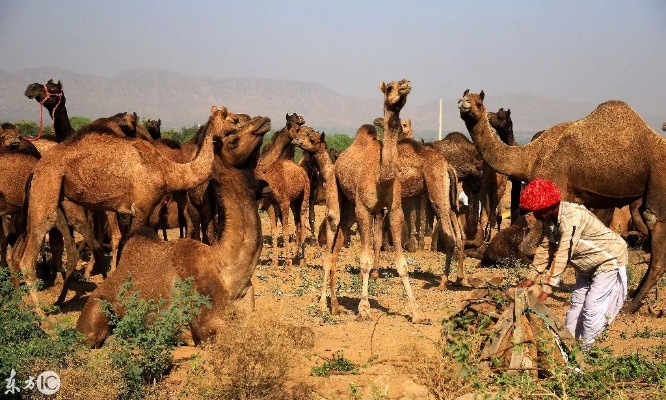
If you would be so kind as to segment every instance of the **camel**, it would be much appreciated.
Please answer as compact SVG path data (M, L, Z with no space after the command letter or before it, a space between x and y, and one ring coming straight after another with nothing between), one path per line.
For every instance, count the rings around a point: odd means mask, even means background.
M660 172L666 167L663 155L666 151L666 140L651 128L624 102L613 100L600 104L591 114L577 121L561 123L544 131L537 139L523 146L509 146L500 141L490 127L483 102L485 96L482 90L479 94L466 90L459 102L460 115L484 160L496 171L514 178L529 181L538 176L555 182L560 188L564 200L580 203L592 208L608 208L625 206L639 199L643 200L643 217L650 231L652 252L650 265L636 291L628 308L632 313L639 310L645 297L663 274L666 251L666 177ZM641 151L636 151L636 144L640 144Z
M368 286L371 270L376 262L381 244L383 209L387 209L395 245L396 258L395 265L403 283L410 307L413 323L429 323L420 310L410 285L401 243L400 234L404 218L401 206L401 189L398 177L398 162L397 145L399 133L401 128L399 114L404 105L411 90L411 83L405 79L388 83L380 82L380 89L384 95L384 121L386 128L383 139L379 141L376 128L370 124L361 125L351 146L340 155L334 166L337 185L340 191L340 221L333 236L334 242L332 250L327 242L327 253L324 258L324 282L320 306L326 310L326 280L330 273L330 282L331 312L335 315L340 313L340 307L336 296L337 284L335 276L338 253L353 222L357 222L362 248L360 256L360 264L363 281L361 297L358 308L358 319L367 319L371 317L368 295ZM337 209L327 211L334 215ZM371 244L374 249L374 255L371 249Z
M256 159L264 134L270 129L270 119L262 117L255 117L238 129L237 133L225 135L221 140L221 153L215 157L215 179L219 180L222 190L218 193L220 206L224 213L224 229L218 233L218 238L211 247L190 238L167 241L160 240L152 229L143 228L133 232L124 249L116 273L101 283L88 299L77 322L77 329L84 334L88 343L93 347L101 347L110 332L109 320L98 300L105 300L113 304L115 312L122 317L123 310L118 308L116 297L120 287L129 277L143 298L164 299L169 297L177 280L194 277L194 287L200 294L208 296L211 302L211 308L203 308L189 325L195 345L212 336L225 324L227 314L233 311L250 312L254 307L254 292L251 279L262 249L261 228L257 204L257 182L252 173L252 164Z
M503 142L511 146L515 146L518 145L514 135L510 109L505 110L501 108L495 113L489 112L488 118L491 125L496 131ZM519 202L520 195L522 188L522 183L520 180L509 178L511 185L511 201L510 205L511 219L511 224L514 224L518 219L520 215Z
M310 193L310 180L305 169L294 163L294 152L293 145L289 145L280 158L273 163L263 175L262 179L266 181L272 190L262 199L263 207L268 213L271 229L273 249L272 266L277 266L279 257L277 239L277 221L279 216L282 226L283 249L285 249L285 268L291 267L294 257L298 256L301 263L304 259L304 242L307 223ZM289 238L289 214L290 208L294 215L295 233L295 249L291 248Z
M324 181L320 164L317 160L314 155L306 151L303 156L299 164L306 172L310 181L310 189L309 204L308 208L309 212L309 225L311 233L315 234L315 205L326 205L326 192L324 186ZM325 146L332 164L336 161L340 153L338 150ZM319 229L320 235L321 236L325 235L325 230ZM322 132L322 139L326 135Z
M212 171L213 157L213 137L221 132L227 108L218 109L213 105L206 130L206 136L199 153L192 162L185 164L174 163L160 154L151 144L143 140L119 137L108 127L91 124L80 130L77 134L58 144L54 149L43 156L34 169L27 209L27 230L25 236L25 249L20 260L20 269L29 282L34 281L34 267L38 248L46 233L53 225L59 202L63 197L71 202L92 210L109 211L130 215L130 228L136 228L146 224L152 210L166 193L192 188L206 180ZM73 271L69 270L65 282L65 288Z
M412 123L411 119L402 119L401 122L402 134L401 138L408 139L413 139L413 134Z
M151 119L148 119L145 124L145 127L148 132L150 136L153 140L161 139L161 118L156 121Z
M418 201L423 214L426 208L425 197L427 195L438 219L438 227L442 230L445 245L444 250L446 258L440 289L446 288L449 276L451 261L455 255L458 268L458 274L456 284L462 283L464 276L464 259L463 234L459 223L457 201L457 178L454 168L449 164L441 153L413 139L405 138L399 140L397 144L398 162L397 176L400 183L402 202L411 201L411 211L415 209L414 205ZM415 241L413 236L416 232L415 215L410 218L407 228L410 234L410 241ZM388 127L385 120L375 119L376 125L378 124L386 131ZM420 229L421 235L425 230L425 216L422 216ZM411 129L411 122L407 124L401 123L402 127L406 125Z
M9 217L14 231L20 232L23 227L22 213L25 201L25 192L33 170L41 156L35 146L21 138L18 130L13 124L3 123L0 130L0 169L8 178L0 180L0 217ZM49 277L54 277L55 273L61 269L63 250L67 249L68 268L74 267L79 257L70 234L62 212L59 208L55 214L55 220L56 229L49 230L50 245L53 256L53 268L50 272ZM4 227L0 226L0 267L7 268L7 253L8 239L4 231ZM19 282L15 274L12 278L16 286ZM16 272L13 266L11 271Z
M664 122L664 124L662 126L662 131L665 131L666 133L666 122Z

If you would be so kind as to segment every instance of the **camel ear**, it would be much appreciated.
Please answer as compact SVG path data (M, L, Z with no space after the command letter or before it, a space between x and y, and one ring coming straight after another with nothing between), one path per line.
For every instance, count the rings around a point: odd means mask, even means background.
M60 80L59 80L57 84L57 88L60 90L62 90L62 84Z
M386 89L386 85L384 81L382 79L379 84L380 91L384 93L385 93Z
M511 112L510 109L507 109L507 116L510 116Z
M466 89L463 94L463 96L467 95L469 93L469 89Z
M54 84L53 79L48 79L50 80L46 83L49 84Z
M159 126L161 126L161 119L158 119L157 124Z
M286 121L289 121L289 113L286 113L285 116Z
M321 141L324 142L325 142L325 132L322 132L320 138Z
M224 106L223 106L218 110L222 113L222 117L225 118L227 117L228 113L228 109Z
M497 111L499 112L503 111L503 108L501 108Z
M479 94L480 97L482 101L484 100L485 96L483 89Z

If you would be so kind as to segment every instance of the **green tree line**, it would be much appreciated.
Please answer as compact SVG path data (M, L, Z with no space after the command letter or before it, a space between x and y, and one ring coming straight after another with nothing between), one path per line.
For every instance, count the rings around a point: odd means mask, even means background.
M180 129L173 129L162 131L162 137L172 139L182 143L186 142L193 138L199 128L197 124L187 127L183 127ZM326 134L326 141L329 147L337 150L342 151L351 145L353 138L347 134L343 133L337 133L333 134ZM13 123L15 124L23 136L33 137L37 135L39 131L39 126L38 122L26 120L21 120ZM75 116L70 118L70 123L75 131L88 124L93 123L92 119L85 117ZM49 134L51 131L51 123L44 123L43 134ZM271 132L264 136L264 144L270 140L275 132ZM297 149L297 161L302 157L302 152ZM146 123L145 119L142 124Z

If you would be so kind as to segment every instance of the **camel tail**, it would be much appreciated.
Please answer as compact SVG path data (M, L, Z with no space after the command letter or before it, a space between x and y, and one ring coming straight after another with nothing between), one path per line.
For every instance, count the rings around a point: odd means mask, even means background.
M31 172L29 175L25 185L24 195L24 199L22 207L19 216L18 220L15 226L17 230L18 235L25 236L27 232L28 210L30 193L33 177L35 175Z
M458 199L457 176L454 168L449 165L447 169L448 178L450 183L449 185L450 187L449 193L450 199L451 209L457 213L459 212Z

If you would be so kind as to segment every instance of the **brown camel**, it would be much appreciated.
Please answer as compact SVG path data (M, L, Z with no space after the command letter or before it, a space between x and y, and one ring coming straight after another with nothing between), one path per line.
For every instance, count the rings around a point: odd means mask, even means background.
M145 124L145 127L149 134L153 140L161 139L161 118L156 121L151 119L148 119Z
M441 153L413 139L403 138L397 142L398 163L397 176L400 183L402 201L411 200L413 206L418 200L421 210L425 211L425 205L424 196L427 195L438 219L438 228L442 230L445 245L444 250L446 258L440 289L444 289L448 282L451 262L455 255L457 266L457 278L456 285L462 283L464 276L464 255L463 234L459 222L457 202L457 178L454 168L449 164ZM410 241L414 241L414 234L416 234L415 222L416 218L412 216L407 227L410 232ZM385 120L374 120L386 131L387 125ZM420 232L425 232L425 216L423 216ZM407 125L411 129L411 123L402 125ZM379 260L375 257L375 264Z
M237 133L225 135L220 141L222 146L220 155L215 157L215 179L219 180L222 190L218 192L220 207L224 212L224 228L213 245L209 246L192 239L180 239L172 241L159 240L154 231L143 228L135 231L125 246L116 273L100 284L87 301L77 322L77 329L86 335L87 342L94 347L100 347L110 333L109 320L98 300L105 300L112 303L116 312L122 317L123 310L118 308L116 297L120 287L129 277L143 298L164 299L169 297L177 280L194 277L194 287L200 294L209 296L212 307L203 309L190 325L193 340L197 343L214 335L225 323L225 317L235 309L242 312L250 312L254 306L254 292L251 279L262 249L261 228L257 205L257 182L253 176L252 167L264 135L270 128L270 119L256 116L240 128Z
M324 291L326 284L326 278L330 272L331 302L332 314L338 314L340 310L336 294L337 286L335 275L338 254L351 225L355 220L358 224L361 243L360 265L363 278L363 285L358 310L360 320L370 318L370 304L368 298L368 285L371 271L381 245L383 210L387 209L395 245L396 259L395 264L404 286L409 301L413 323L425 323L429 322L420 311L410 285L401 243L400 235L404 218L401 206L401 188L398 178L398 154L397 143L401 128L399 114L406 102L411 86L408 80L387 83L380 82L380 89L384 95L384 119L386 128L382 142L378 140L377 130L373 125L367 124L360 127L351 146L341 154L335 164L335 175L341 194L340 219L331 256L324 256ZM320 306L326 307L325 291L320 300ZM374 247L374 257L370 246Z
M0 180L0 217L10 216L13 229L16 233L21 233L24 221L22 214L25 201L26 188L33 170L41 156L37 149L29 142L22 139L17 128L13 124L5 123L0 127L0 169L5 174L6 178ZM66 246L68 263L69 267L73 268L79 258L72 238L69 233L62 211L58 209L55 216L57 229L51 229L49 233L53 265L48 277L49 279L57 277L56 272L61 270L64 246ZM3 228L0 230L0 267L7 268L7 251L8 241ZM12 279L18 284L17 276L15 274ZM17 271L12 267L13 272Z
M310 190L310 180L305 169L294 163L294 152L293 145L289 145L280 158L273 163L262 177L268 184L272 190L262 198L263 207L267 212L270 220L273 249L272 260L272 266L277 266L279 257L277 239L277 220L281 220L282 228L283 247L285 250L285 267L290 267L295 256L299 258L299 263L304 260L304 249L305 231L307 224ZM289 214L290 208L294 216L295 232L295 249L291 248L289 238Z
M401 122L402 134L401 138L408 139L413 139L413 134L412 123L411 119L402 119Z
M320 165L314 155L306 151L299 163L300 166L305 169L310 181L310 189L309 204L308 208L309 212L309 224L311 233L314 235L316 231L315 228L315 205L326 205L326 192L324 186L324 181ZM338 150L326 146L326 150L332 163L336 161L340 153ZM320 236L325 238L325 231L320 230ZM322 138L326 136L322 131Z
M213 160L213 136L221 132L226 112L224 108L219 110L213 106L206 130L206 137L199 153L192 162L185 164L174 163L163 156L149 143L143 140L119 137L109 128L92 124L58 145L54 149L43 156L35 167L29 195L27 228L25 250L20 260L20 268L29 282L34 281L34 266L38 248L46 233L53 225L58 204L61 197L92 210L111 211L131 215L131 228L136 228L146 224L152 210L166 193L189 189L201 183L210 176ZM67 274L65 288L71 275L71 269Z
M592 208L607 208L624 206L642 198L644 210L642 214L650 231L652 252L650 267L641 282L629 307L630 311L635 312L640 308L646 295L663 275L666 249L666 177L660 172L666 167L663 155L666 151L666 140L654 131L624 102L612 100L601 104L589 115L579 120L560 124L546 130L535 140L524 146L509 146L500 141L490 127L483 102L484 93L471 93L467 90L459 101L460 114L484 160L497 172L528 182L538 176L552 180L559 186L564 200L581 203ZM641 151L636 151L636 143L640 144Z
M664 124L662 126L662 131L665 131L666 133L666 122L664 122Z

